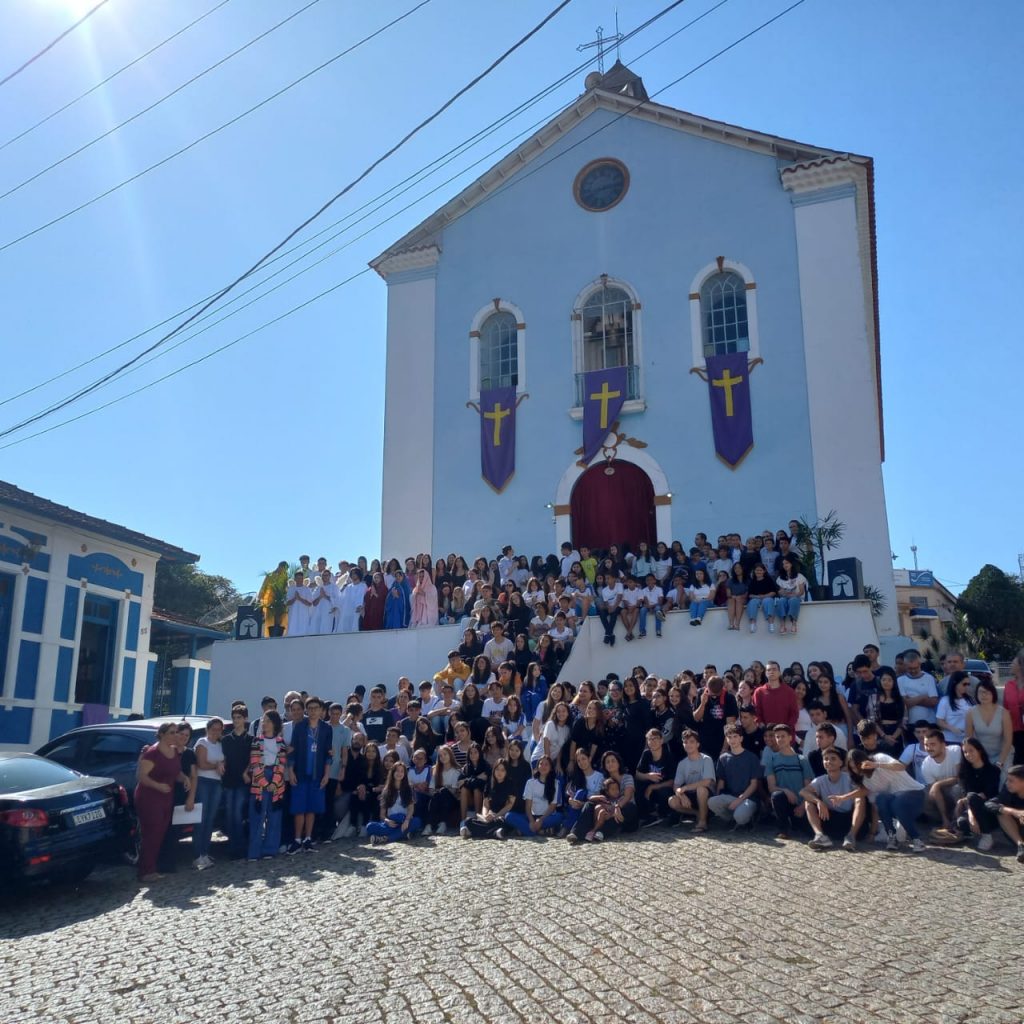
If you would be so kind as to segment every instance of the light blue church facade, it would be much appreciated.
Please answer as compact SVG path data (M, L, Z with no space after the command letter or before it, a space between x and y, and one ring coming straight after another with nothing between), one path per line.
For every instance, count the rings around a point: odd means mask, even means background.
M576 102L372 263L389 287L382 544L385 554L492 554L508 542L519 552L548 554L564 540L580 541L581 501L600 502L606 465L619 466L650 507L648 538L690 544L695 532L750 534L835 510L848 527L841 554L860 557L866 582L880 589L895 609L881 464L884 456L877 313L872 161L867 157L811 146L710 120L650 102L640 80L619 64L602 76L592 76ZM752 446L734 466L717 456L705 360L725 353L746 353ZM480 388L512 385L517 391L515 473L500 494L481 477ZM609 366L627 367L627 397L617 429L587 467L580 465L583 373ZM895 632L895 616L878 621L881 633Z

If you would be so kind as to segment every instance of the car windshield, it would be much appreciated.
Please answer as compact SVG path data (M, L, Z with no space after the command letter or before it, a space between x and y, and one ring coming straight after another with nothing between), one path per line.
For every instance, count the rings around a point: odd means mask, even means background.
M42 758L30 757L0 758L0 795L14 793L61 784L79 778L78 774L61 765Z

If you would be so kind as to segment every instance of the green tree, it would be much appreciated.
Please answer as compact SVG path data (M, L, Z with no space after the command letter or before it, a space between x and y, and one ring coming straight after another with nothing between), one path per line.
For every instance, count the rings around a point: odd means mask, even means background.
M1012 658L1024 644L1024 588L1019 579L1006 573L992 564L987 564L974 576L958 599L958 609L963 612L967 623L976 636L983 655L990 659L1006 660Z
M157 563L154 597L154 607L215 628L229 630L231 621L242 598L230 580L225 577L206 573L193 564L172 563L162 560Z

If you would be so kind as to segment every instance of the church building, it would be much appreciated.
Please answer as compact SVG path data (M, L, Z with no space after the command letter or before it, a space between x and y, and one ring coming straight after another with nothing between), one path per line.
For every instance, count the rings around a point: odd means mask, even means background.
M847 529L839 555L861 559L864 579L889 601L879 633L897 632L883 477L884 440L881 394L872 159L714 121L650 101L640 78L618 61L607 73L592 73L577 100L371 263L388 285L382 548L387 556L421 552L492 556L507 542L524 554L557 552L562 541L587 546L680 540L688 549L696 532L756 534L834 511Z

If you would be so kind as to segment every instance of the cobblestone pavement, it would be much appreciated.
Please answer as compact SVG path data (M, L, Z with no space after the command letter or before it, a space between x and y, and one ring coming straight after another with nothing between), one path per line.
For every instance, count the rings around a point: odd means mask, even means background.
M633 838L575 850L558 840L464 841L451 837L419 839L410 845L376 847L346 841L309 854L253 865L221 863L200 875L187 869L151 887L139 887L126 869L103 869L81 885L19 894L0 910L0 1022L175 1024L221 1021L269 1024L439 1024L458 1021L659 1022L1012 1024L1024 1021L1024 918L1020 913L1024 871L1002 845L994 857L963 849L931 849L925 854L816 852L760 834L742 838L649 830Z

